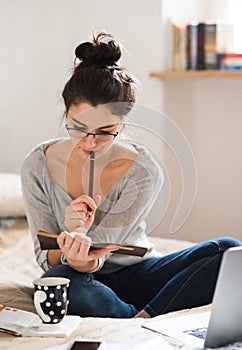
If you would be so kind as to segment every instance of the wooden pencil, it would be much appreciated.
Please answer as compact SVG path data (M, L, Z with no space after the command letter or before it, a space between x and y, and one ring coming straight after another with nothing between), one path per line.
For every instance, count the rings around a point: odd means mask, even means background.
M93 190L94 174L94 164L95 156L95 152L91 152L90 157L90 161L89 178L89 188L88 195L91 197L93 197Z

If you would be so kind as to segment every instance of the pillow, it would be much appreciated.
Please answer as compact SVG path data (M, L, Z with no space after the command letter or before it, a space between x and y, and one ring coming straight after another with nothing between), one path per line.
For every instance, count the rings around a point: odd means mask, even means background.
M21 217L25 216L25 213L23 201L21 187L20 175L13 173L0 173L0 218L13 217Z

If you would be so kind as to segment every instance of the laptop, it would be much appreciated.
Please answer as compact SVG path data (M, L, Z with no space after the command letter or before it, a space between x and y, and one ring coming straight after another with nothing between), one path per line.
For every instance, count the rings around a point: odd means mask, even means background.
M182 341L189 344L202 348L216 348L225 346L230 344L237 343L238 348L242 348L242 247L234 247L226 250L223 256L214 294L212 304L211 311L191 314L182 316L174 316L167 319L153 320L142 325L144 327Z

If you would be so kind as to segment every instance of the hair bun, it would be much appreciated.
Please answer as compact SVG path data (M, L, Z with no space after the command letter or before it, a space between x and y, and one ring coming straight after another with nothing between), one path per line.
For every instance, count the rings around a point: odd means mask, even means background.
M103 65L113 65L120 59L121 55L121 49L119 44L111 35L103 33L99 33L96 37L93 37L93 42L86 42L79 45L75 50L75 56L79 59L84 63L88 64Z

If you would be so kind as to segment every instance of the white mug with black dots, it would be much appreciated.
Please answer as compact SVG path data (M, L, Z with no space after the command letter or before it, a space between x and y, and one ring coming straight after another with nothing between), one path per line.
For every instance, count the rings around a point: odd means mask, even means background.
M60 277L43 277L32 281L35 287L34 298L34 304L37 312L41 319L43 323L51 325L60 323L63 319L67 312L69 302L68 297L68 289L70 281L69 279Z

